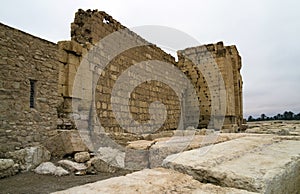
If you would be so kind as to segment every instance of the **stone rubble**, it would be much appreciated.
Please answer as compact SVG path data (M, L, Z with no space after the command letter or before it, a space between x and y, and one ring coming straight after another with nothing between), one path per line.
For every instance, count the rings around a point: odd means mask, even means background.
M257 122L247 122L248 128L245 132L248 133L269 134L286 135L296 136L300 136L300 121L261 121Z
M51 153L43 146L40 145L40 146L29 147L15 151L11 152L7 152L5 156L8 158L12 159L17 163L20 165L20 170L24 171L28 171L34 168L43 162L49 161L51 157Z
M68 171L59 166L58 167L56 166L51 162L45 162L41 164L36 168L35 167L34 172L38 174L48 175L63 176L68 175L69 173Z
M74 162L69 160L60 160L59 162L58 160L58 165L59 165L71 172L84 171L88 170L87 169L87 166L85 164L81 163Z

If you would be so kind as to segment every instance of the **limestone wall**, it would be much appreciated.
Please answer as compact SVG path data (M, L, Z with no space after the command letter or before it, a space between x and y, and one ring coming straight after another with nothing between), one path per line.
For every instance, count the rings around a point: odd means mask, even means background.
M235 129L242 124L243 115L242 98L242 78L240 73L241 67L241 58L235 46L224 46L222 42L191 48L186 49L182 51L178 51L179 58L178 67L188 75L189 75L197 91L200 104L200 111L201 115L200 120L200 127L206 127L209 123L210 116L218 120L220 117L225 116L223 128ZM220 115L218 110L224 106L225 107L224 114ZM225 93L224 98L219 95L214 95L217 93L221 93ZM218 73L220 73L221 77L218 77ZM211 103L213 102L217 103L214 105ZM221 87L223 83L224 87Z
M157 127L161 130L176 129L180 122L180 117L182 113L183 128L190 126L201 127L222 128L220 118L225 117L223 128L236 128L241 125L242 115L242 81L240 73L241 65L241 59L235 46L225 47L222 42L187 49L178 52L179 61L175 62L174 58L128 29L104 12L93 10L79 10L75 15L75 19L71 26L71 41L60 42L60 61L65 64L60 68L60 90L65 99L64 111L76 116L80 120L85 119L79 125L83 128L92 128L100 122L105 131L125 132L128 127L135 127L139 124L146 124L152 119L149 110L151 102L161 101L167 109L167 116L166 121L162 127ZM119 118L126 121L120 123L113 109L114 105L112 92L118 79L125 73L129 79L123 87L135 89L124 94L123 98L119 95L117 105L120 110ZM167 71L170 66L160 65L158 72L150 65L140 65L147 60L148 64L154 61L164 62L173 66L172 68L178 70L187 77L196 91L196 96L192 96L192 89L187 87L186 80L179 81L177 76L161 73ZM181 91L177 92L167 84L159 82L159 78L166 79L177 84ZM141 83L142 77L148 75L156 78ZM128 72L131 67L138 68L138 73ZM225 109L223 115L219 113L224 104ZM220 72L221 78L216 76L214 72ZM73 101L76 101L73 111L71 106ZM191 61L189 57L196 58L196 61ZM222 82L225 88L219 87ZM198 108L201 115L196 114ZM74 85L78 90L79 91L74 91ZM143 127L144 133L148 130ZM223 97L218 94L225 93Z
M176 63L174 58L156 46L148 42L133 32L129 30L104 12L80 10L76 13L71 32L72 40L59 43L59 47L63 50L60 61L65 64L60 69L60 90L65 98L65 110L71 110L71 104L69 100L74 103L72 115L79 115L77 121L77 127L84 129L91 128L100 123L102 127L101 130L112 132L150 133L161 130L177 129L179 126L183 102L187 105L187 112L190 111L189 115L195 115L192 103L196 104L197 99L190 98L187 102L182 100L184 94L188 87L187 80L182 72L176 67ZM194 120L187 117L185 119L189 125L195 125L196 128L198 123L188 121ZM126 82L125 80L117 82L123 77L127 77ZM123 87L117 89L118 84L123 84ZM163 103L165 107L160 106L157 102ZM151 112L150 108L155 108L154 112Z
M33 36L0 23L0 64L1 65L0 78L0 154L7 151L18 149L44 141L48 137L54 135L56 131L57 108L59 103L59 98L57 94L58 76L57 45ZM32 104L33 108L30 108L30 95L32 98ZM30 79L34 84L34 88L30 86Z
M235 128L241 124L242 118L242 79L240 74L241 64L241 59L235 46L226 47L221 43L191 48L178 52L179 62L155 45L148 42L122 25L103 11L79 10L75 15L74 21L71 25L71 40L59 42L55 44L41 39L1 24L0 29L1 63L0 96L1 103L0 110L0 153L42 142L47 138L56 134L56 129L84 129L89 131L143 133L152 133L163 130L184 129L189 126L220 128L215 124L219 122L218 110L225 104L225 126ZM211 91L218 91L225 92L225 101ZM222 79L217 78L213 73L216 69L221 71ZM213 115L213 125L209 126L209 120ZM224 80L225 88L220 87L221 80ZM196 57L196 61L189 60L191 56ZM200 64L200 70L194 63Z

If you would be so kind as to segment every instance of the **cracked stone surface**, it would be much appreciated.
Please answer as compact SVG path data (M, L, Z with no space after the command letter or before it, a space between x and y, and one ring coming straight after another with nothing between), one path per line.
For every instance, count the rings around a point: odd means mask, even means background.
M217 186L210 184L204 184L194 180L191 176L180 173L172 170L160 168L154 169L145 169L125 176L117 177L84 185L71 188L63 191L55 192L55 194L66 194L87 193L91 194L96 193L150 193L190 193L213 194L247 194L253 193L243 190L237 189Z
M281 137L269 135L252 135L225 142L212 146L208 152L205 152L206 147L168 156L163 163L163 167L174 169L178 171L192 176L199 181L211 183L222 186L237 188L260 193L297 193L300 189L300 143L299 139L295 138L281 136Z

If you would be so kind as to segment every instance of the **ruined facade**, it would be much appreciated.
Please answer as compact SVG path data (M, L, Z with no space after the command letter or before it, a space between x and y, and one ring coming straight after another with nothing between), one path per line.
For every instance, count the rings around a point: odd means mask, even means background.
M1 67L0 96L1 100L0 131L0 153L40 143L57 133L57 129L85 129L101 132L152 133L164 130L184 129L189 126L200 127L208 127L211 119L218 119L221 115L215 115L217 107L211 105L211 101L217 101L220 97L212 96L210 90L214 90L217 85L212 87L207 84L207 75L202 75L196 65L201 65L209 71L212 67L218 69L223 77L225 87L226 99L218 105L225 105L224 128L237 128L241 123L243 117L242 106L242 81L240 73L241 65L241 59L235 46L226 47L221 43L186 49L178 52L179 61L177 63L174 58L156 46L148 42L122 25L104 12L79 10L75 15L75 19L71 26L71 40L59 42L55 44L30 35L2 24L0 25ZM116 82L124 73L127 77L126 84ZM189 56L195 54L200 57L197 62L189 60ZM158 66L151 66L143 61L157 62ZM113 91L117 83L121 85L119 90ZM136 73L127 69L135 68ZM214 61L214 65L210 65L210 59ZM185 75L193 87L190 87ZM213 125L209 127L221 129ZM201 114L196 114L198 108ZM118 35L115 31L122 31ZM196 93L193 97L193 88ZM160 122L163 117L163 123Z
M219 105L223 104L225 109L224 111L225 115L224 122L222 122L223 128L232 129L236 129L243 123L243 112L242 89L243 81L240 73L241 67L241 58L235 46L224 46L222 42L190 48L178 52L179 59L178 63L178 67L189 76L197 90L201 114L199 126L202 127L208 127L210 117L215 116L216 120L218 116L215 111L220 108L218 106L212 106L212 99L215 98ZM224 94L224 97L214 96L213 90L223 90ZM221 73L219 77L215 74ZM197 69L197 65L201 67ZM224 87L220 87L223 83ZM221 78L223 80L216 80Z

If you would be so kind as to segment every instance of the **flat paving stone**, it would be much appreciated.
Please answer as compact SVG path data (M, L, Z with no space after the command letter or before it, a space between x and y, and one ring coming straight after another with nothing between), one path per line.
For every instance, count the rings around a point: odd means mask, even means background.
M196 179L202 182L212 183L219 186L230 187L261 193L299 193L300 189L300 143L299 139L289 137L268 135L250 135L252 136L243 137L211 146L188 151L181 153L168 156L163 162L163 166L192 176Z
M217 186L210 184L204 184L197 181L190 176L169 169L157 168L155 169L147 169L129 174L125 176L117 177L84 185L71 188L63 191L55 192L55 194L79 194L120 193L144 193L188 193L211 194L248 194L253 193L243 190L237 189Z

